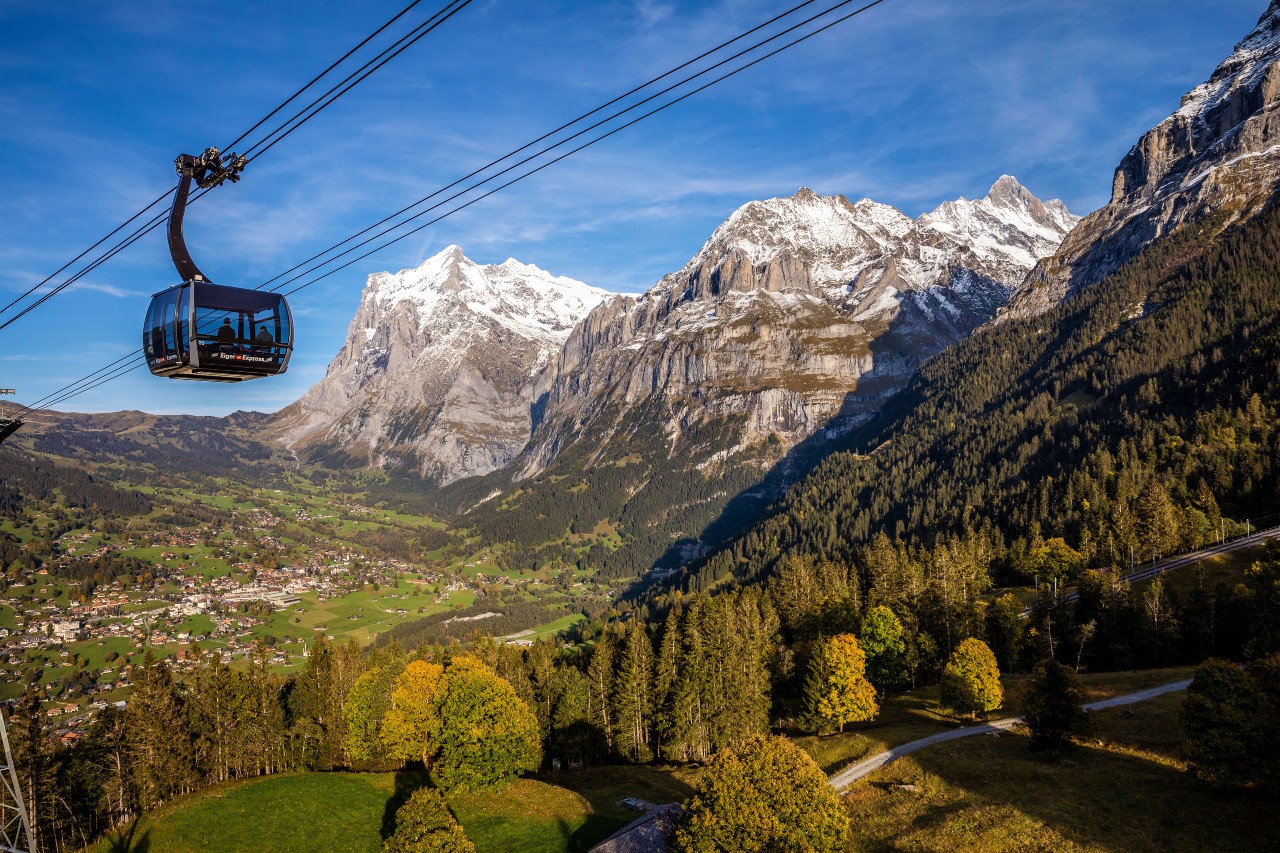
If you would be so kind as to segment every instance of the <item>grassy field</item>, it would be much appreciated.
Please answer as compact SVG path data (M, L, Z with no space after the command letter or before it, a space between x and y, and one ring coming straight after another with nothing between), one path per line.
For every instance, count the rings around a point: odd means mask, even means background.
M423 780L421 773L296 774L235 782L187 797L147 815L90 849L95 853L275 853L328 850L355 853L375 853L394 828L394 810ZM480 853L556 853L585 851L636 816L616 804L624 796L638 796L656 802L672 802L688 796L687 771L647 768L599 768L553 775L545 780L523 779L495 792L452 796L449 803Z
M938 690L935 686L892 697L883 703L878 718L872 723L858 725L843 733L820 736L795 737L796 742L809 753L826 773L833 774L845 766L900 744L970 724L970 720L958 717L941 708L938 702ZM1189 668L1128 672L1085 674L1081 679L1089 701L1095 701L1190 677L1193 670ZM1026 676L1003 678L1006 697L1006 709L994 712L992 719L1018 714L1012 709Z
M1151 852L1224 850L1241 851L1280 850L1280 817L1272 802L1255 795L1215 791L1187 774L1180 755L1177 716L1182 697L1176 694L1128 707L1094 713L1091 737L1054 762L1030 752L1025 732L970 738L926 749L893 763L856 784L847 795L854 833L849 851L1006 851L1010 850ZM916 785L914 792L897 786Z

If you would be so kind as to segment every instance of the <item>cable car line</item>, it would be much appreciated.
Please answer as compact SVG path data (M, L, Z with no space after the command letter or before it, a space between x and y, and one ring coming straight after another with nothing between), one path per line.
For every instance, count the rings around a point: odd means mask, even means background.
M320 112L468 4L472 0L451 0L446 5L318 98L296 113L252 146L251 151L261 146L273 136L280 135L254 156L259 156ZM230 150L277 114L285 107L423 1L413 1L306 84L291 95L222 150ZM0 325L1 330L80 279L165 221L166 212L154 218L142 229L85 268L15 316ZM32 294L168 197L177 189L176 184L102 238L0 310L1 315ZM349 81L350 85L308 114L311 109ZM199 192L189 200L193 202L203 194ZM366 70L370 69L352 83L352 79Z
M758 57L710 81L659 106L654 109L575 148L562 154L554 159L538 166L489 191L482 195L473 199L410 231L405 233L354 259L341 266L328 271L317 277L287 292L286 296L292 295L309 286L385 248L446 218L480 201L577 153L632 126L713 86L789 49L861 14L885 2L885 0L875 0L848 13L790 41L776 48L768 53ZM116 368L110 375L106 375L105 371L110 371L113 365L109 365L67 386L50 396L59 395L51 402L43 402L49 398L47 397L23 410L33 409L38 405L42 410L97 388L116 378L141 366L140 362ZM726 42L721 45L678 67L633 90L627 94L632 94L655 81L660 80L710 54L780 19L805 6L811 5L813 0L802 3L790 11L781 14L770 21ZM786 31L763 41L735 55L739 57L756 49L764 44L775 40L781 35L793 32L800 27L824 17L851 4L854 0L844 0L815 15L805 21L790 28ZM525 150L553 135L558 131L553 131L517 150L511 154ZM583 116L588 117L628 96L623 95ZM137 352L125 357L112 364L118 365L123 361L141 354ZM579 122L581 118L562 126L561 130ZM509 154L493 162L498 163L513 155ZM730 59L712 67L722 67ZM467 178L463 178L449 186L454 186ZM442 191L441 190L426 198L430 198ZM365 233L376 225L359 233ZM417 205L411 205L405 210L410 209ZM476 171L481 172L489 166ZM393 214L388 220L399 214ZM674 86L663 91L670 91ZM331 249L319 254L326 254ZM343 244L339 242L334 248ZM699 74L683 82L693 79ZM329 261L336 260L339 255ZM277 279L288 272L276 277ZM353 238L347 238L346 242ZM303 266L306 262L297 266Z
M812 4L818 0L805 0L803 2L750 29L647 81L542 135L536 139L495 159L425 197L404 207L392 214L303 261L258 286L264 287L322 257L330 252L405 213L436 196L443 193L569 128L717 52L793 14L801 9Z
M452 0L448 4L410 32L313 101L287 121L244 152L247 156L282 129L296 120L295 124L260 150L248 157L249 163L265 153L320 112L418 41L437 28L474 0ZM299 119L307 111L354 78L356 79L308 115Z
M373 32L322 71L237 138L225 146L220 150L231 151L237 145L278 113L290 103L379 35L389 27L419 4L423 0L414 0Z
M2 314L46 284L73 264L81 259L156 205L165 199L175 190L176 186L164 192L149 204L74 258L64 264L43 280L22 294L0 309L0 314Z
M274 286L272 292L293 282L429 213L542 156L680 87L840 9L852 4L856 0L842 0L835 5L800 22L666 88L494 174L369 238L305 272ZM874 1L799 38L753 60L611 130L461 205L286 293L288 297L308 286L444 219L565 159L618 133L786 50L886 1ZM444 191L439 190L405 209L415 207Z

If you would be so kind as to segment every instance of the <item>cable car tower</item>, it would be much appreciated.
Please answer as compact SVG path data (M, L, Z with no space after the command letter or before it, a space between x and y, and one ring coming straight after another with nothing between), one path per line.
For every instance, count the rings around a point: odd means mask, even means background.
M4 853L36 853L36 847L27 810L25 806L11 751L4 714L0 711L0 740L3 744L3 764L0 768L0 850Z

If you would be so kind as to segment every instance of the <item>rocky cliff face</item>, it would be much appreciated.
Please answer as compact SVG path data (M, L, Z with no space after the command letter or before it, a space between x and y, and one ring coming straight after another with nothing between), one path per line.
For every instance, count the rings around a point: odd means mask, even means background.
M1152 242L1184 224L1221 212L1214 225L1221 228L1255 215L1275 196L1280 174L1280 10L1280 0L1274 0L1257 25L1205 82L1184 97L1180 109L1143 136L1116 169L1111 203L1085 218L1068 236L1057 253L1039 263L1011 299L1005 314L1017 317L1038 314L1116 270Z
M639 419L661 424L672 455L691 427L719 419L735 423L729 443L695 452L694 457L724 459L761 442L770 442L778 454L821 429L839 432L878 409L884 398L902 386L917 364L990 319L1037 260L1051 254L1077 220L1059 201L1041 202L1007 175L982 200L949 202L914 221L894 208L865 199L852 204L842 196L821 197L804 188L794 196L746 204L732 215L683 269L664 278L641 297L613 296L595 308L567 339L550 389L546 418L518 465L518 476L528 477L549 466L568 445L586 440L601 454L613 453L608 439Z
M465 257L460 248L453 245L415 269L370 276L344 346L320 383L274 418L270 432L292 450L308 457L389 467L407 466L441 483L483 474L507 465L528 443L539 397L545 392L561 349L574 326L608 293L512 260L499 265L479 266Z

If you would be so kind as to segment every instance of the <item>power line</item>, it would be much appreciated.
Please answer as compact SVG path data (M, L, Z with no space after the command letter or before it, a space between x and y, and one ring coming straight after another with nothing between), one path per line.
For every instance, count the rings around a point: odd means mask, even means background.
M254 158L264 153L412 45L469 4L473 0L451 0L447 4L322 95L297 112L251 147L250 152L275 136ZM297 98L419 4L422 0L413 1L290 96L223 149L228 152ZM0 325L1 330L61 292L154 229L164 219L162 215L96 260ZM175 191L174 186L108 234L0 310L1 315L34 293L79 260L126 227ZM198 193L191 201L200 198Z
M653 109L578 146L472 199L404 233L349 261L322 274L287 292L285 296L291 296L311 285L384 249L509 187L577 153L617 134L709 88L804 42L884 3L887 0L874 0L854 10L790 41L705 83L658 106ZM853 0L844 0L811 17L751 46L716 64L673 85L650 97L595 124L492 176L418 214L394 226L332 258L309 271L314 271L372 241L443 205L524 164L614 119L679 87L761 47L852 4ZM471 176L478 174L491 166L527 149L558 132L598 112L655 82L661 80L699 60L782 18L787 16L802 8L811 4L814 0L808 0L789 11L732 39L692 60L617 98L553 131L476 171ZM139 363L131 366L126 370L116 372L112 375L105 375L85 386L68 392L52 402L45 404L40 408L46 408L97 388L143 365ZM355 235L359 236L387 221L467 179L463 178L410 206ZM271 288L274 292L284 285L306 275L305 273ZM323 255L354 238L348 238L315 257ZM68 388L72 388L90 377L86 377ZM308 263L304 262L293 268L290 272ZM141 351L132 354L135 358ZM103 373L105 368L94 373ZM275 277L280 278L288 272Z

